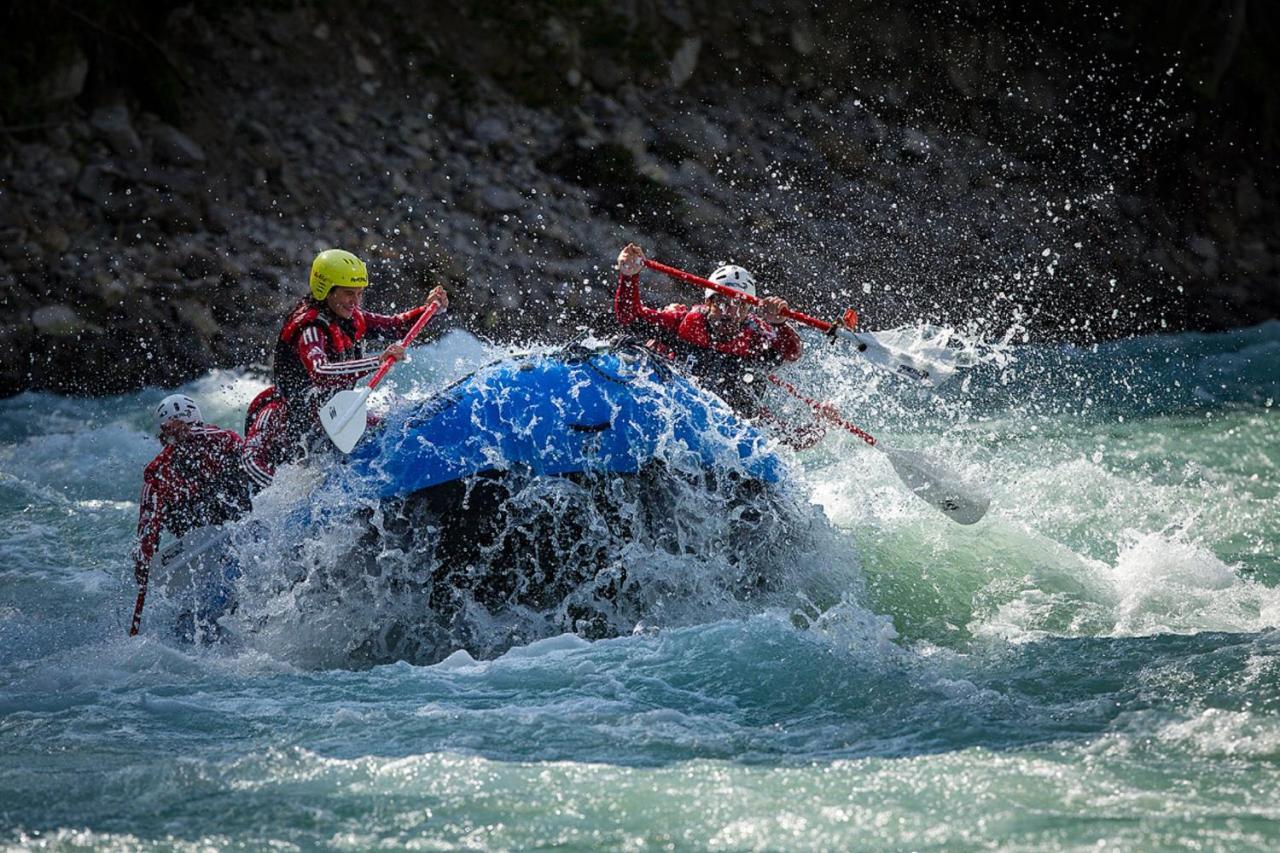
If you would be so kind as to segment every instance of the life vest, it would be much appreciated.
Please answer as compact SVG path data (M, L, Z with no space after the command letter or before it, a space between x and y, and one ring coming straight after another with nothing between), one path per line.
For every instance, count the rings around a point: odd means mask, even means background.
M749 346L727 352L714 348L719 341L713 338L710 324L705 318L705 309L699 306L690 310L681 326L682 334L670 336L662 341L674 361L699 380L701 384L721 397L740 415L753 419L760 413L763 399L768 389L767 374L771 368L783 360L782 354L767 347L773 336L753 317L746 322L753 332ZM694 313L702 314L706 337L705 341L688 340L684 335L685 325Z
M273 368L273 381L278 392L287 402L292 412L310 409L314 402L310 399L313 383L297 353L297 343L305 331L311 328L317 329L323 341L330 360L339 361L363 357L366 325L362 312L357 311L349 321L336 318L312 300L308 299L299 304L286 319L275 348Z

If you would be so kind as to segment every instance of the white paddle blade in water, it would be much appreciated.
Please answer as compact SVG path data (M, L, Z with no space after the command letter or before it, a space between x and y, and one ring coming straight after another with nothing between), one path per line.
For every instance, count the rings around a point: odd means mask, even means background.
M855 332L841 327L837 332L840 338L852 344L860 356L876 367L932 387L937 387L947 382L956 373L957 365L954 356L944 350L927 354L912 352L880 338L887 333L867 332Z
M968 525L978 522L986 514L991 499L984 491L965 482L937 462L915 451L888 447L880 444L898 476L911 491L958 523Z
M356 390L348 390L339 392L320 408L320 420L335 447L343 453L349 453L360 439L366 429L366 401L372 389L366 386Z

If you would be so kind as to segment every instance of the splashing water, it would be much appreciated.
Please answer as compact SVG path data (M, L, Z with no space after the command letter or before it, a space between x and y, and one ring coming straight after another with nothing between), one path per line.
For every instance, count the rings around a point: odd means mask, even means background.
M789 376L879 437L934 454L992 491L992 511L978 526L957 527L901 488L884 458L840 434L792 459L794 496L756 504L759 540L736 537L735 500L689 484L644 493L641 483L529 482L518 489L499 540L526 559L514 577L552 568L521 537L533 518L574 520L555 553L606 567L541 600L483 607L482 588L413 574L423 537L396 551L397 526L419 529L410 509L372 504L302 541L271 525L315 472L289 473L258 508L268 534L239 543L252 563L228 643L187 646L160 628L168 616L160 599L142 638L124 637L133 592L128 562L140 467L155 452L146 409L164 390L108 400L70 400L30 394L0 402L0 743L0 834L13 847L336 846L671 846L736 848L1197 846L1266 849L1277 842L1280 577L1280 323L1226 334L1140 339L1082 350L1017 348L1014 361L978 365L935 398L828 350ZM493 351L453 334L395 378L414 400L491 359ZM215 421L233 427L260 381L237 373L217 373L187 387ZM330 559L379 526L386 550L342 569ZM456 591L443 622L411 622L422 596ZM602 599L593 590L625 569L629 588Z

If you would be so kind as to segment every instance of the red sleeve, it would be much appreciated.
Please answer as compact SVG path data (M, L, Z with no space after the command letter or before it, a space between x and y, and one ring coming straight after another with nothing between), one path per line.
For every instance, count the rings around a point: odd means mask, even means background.
M793 327L788 324L780 324L775 327L777 334L772 346L784 361L794 361L800 359L803 349L803 345L799 336Z
M426 309L425 304L395 315L386 315L367 312L361 312L367 332L376 334L383 337L401 337L407 332Z
M712 348L712 343L707 325L705 312L700 311L688 311L677 329L680 339L703 348Z
M295 342L295 351L314 385L321 388L345 388L350 386L353 380L373 372L379 366L380 360L377 356L338 362L330 362L328 352L328 338L319 325L313 325L304 329Z
M256 485L264 488L270 484L274 476L278 449L286 441L283 404L277 401L261 407L256 413L247 431L248 437L244 444L243 457L244 467Z
M639 287L639 276L624 276L620 274L618 286L615 296L615 314L621 325L629 325L638 319L649 324L659 326L671 332L677 332L688 311L684 305L672 305L659 311L644 306L640 298Z
M167 491L161 478L156 475L162 457L158 457L144 471L142 492L140 497L139 516L137 528L137 542L134 553L135 576L141 583L148 573L150 563L158 546L165 519Z

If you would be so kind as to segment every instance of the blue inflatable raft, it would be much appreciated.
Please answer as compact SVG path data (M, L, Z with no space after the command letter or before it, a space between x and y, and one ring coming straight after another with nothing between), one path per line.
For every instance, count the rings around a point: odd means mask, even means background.
M600 637L631 630L661 588L649 590L631 556L694 554L717 568L723 593L743 600L765 594L777 583L771 569L792 553L806 518L795 509L785 465L765 435L659 357L640 347L573 348L509 357L476 371L421 402L397 405L340 464L317 460L328 470L315 488L296 492L296 508L275 516L267 509L210 536L233 539L232 548L212 549L172 598L180 603L179 634L192 637L220 637L225 615L236 613L236 631L268 631L281 613L305 614L307 625L334 619L355 636L343 659L371 663L399 660L430 662L459 647L487 657L532 637L567 631Z
M453 481L481 474L552 476L580 474L636 474L654 461L691 465L748 480L774 484L783 477L783 464L761 432L735 415L720 398L703 390L649 351L639 347L598 349L573 348L504 359L469 375L425 401L395 410L354 449L345 475L370 484L379 498L407 496Z

